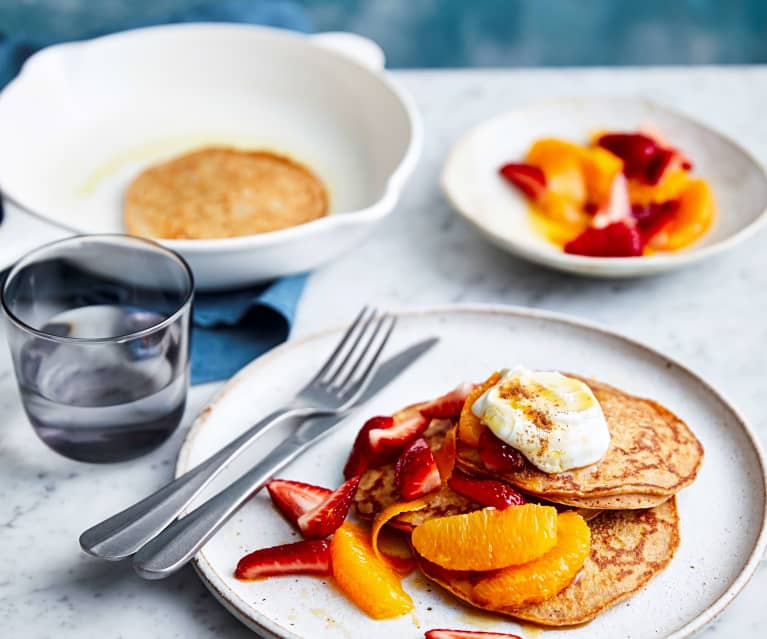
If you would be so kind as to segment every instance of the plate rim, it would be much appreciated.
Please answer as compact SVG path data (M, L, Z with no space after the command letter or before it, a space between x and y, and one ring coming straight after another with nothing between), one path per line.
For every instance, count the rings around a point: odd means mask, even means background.
M759 438L743 415L731 401L708 380L685 364L642 342L597 322L560 312L501 304L455 304L410 308L397 308L392 311L399 317L419 317L451 314L500 315L542 320L588 330L623 341L627 344L668 361L705 389L735 417L756 456L762 482L762 491L764 498L761 526L753 547L743 568L723 594L701 613L670 634L664 639L685 639L691 637L718 618L749 582L767 551L767 462ZM337 327L313 332L299 338L285 342L245 365L217 391L193 421L184 437L174 468L174 477L178 477L186 467L194 441L207 422L214 409L231 391L274 358L314 340L341 332L346 327ZM252 615L252 608L237 605L242 599L233 592L225 593L226 584L201 551L191 561L201 580L221 604L241 622L248 627L275 639L306 639L300 635L285 630L260 613Z
M707 246L695 247L672 254L644 256L640 258L598 258L567 254L560 251L540 250L494 232L484 224L469 210L460 204L448 177L449 169L466 145L483 129L489 128L508 117L528 111L570 103L611 102L616 101L640 103L686 121L703 130L718 137L734 147L758 169L761 178L767 183L767 166L747 148L727 134L687 113L668 106L660 101L636 95L615 95L564 96L530 102L507 110L484 119L465 131L452 145L442 165L439 177L440 189L452 208L467 222L491 242L505 251L535 263L559 270L594 277L634 277L683 267L731 249L737 244L750 238L767 223L767 201L759 214L747 225L735 233Z

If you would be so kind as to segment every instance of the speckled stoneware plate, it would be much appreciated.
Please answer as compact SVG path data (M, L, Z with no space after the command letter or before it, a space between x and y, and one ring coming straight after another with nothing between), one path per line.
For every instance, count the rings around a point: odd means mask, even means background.
M479 380L496 368L523 364L529 367L573 371L605 381L636 394L657 399L685 419L705 446L706 456L698 481L678 495L682 543L672 563L636 596L608 610L588 625L566 630L545 630L546 639L610 637L653 638L690 636L721 613L749 580L765 549L765 467L757 441L742 417L716 390L684 366L640 344L599 327L564 316L507 307L454 307L401 314L390 352L431 335L440 336L440 343L333 433L282 473L284 477L331 487L342 482L341 470L357 430L367 416L391 412L409 403L434 396L464 380ZM267 494L258 494L205 547L195 559L196 568L206 585L235 616L264 636L294 639L338 638L417 639L429 628L445 627L513 632L527 639L539 636L537 629L470 608L416 574L406 579L405 586L415 601L415 612L390 621L372 621L357 609L328 581L313 577L279 577L245 584L231 576L240 556L254 549L296 540L296 534L272 507ZM336 330L287 343L248 365L227 384L194 424L180 453L176 473L184 472L244 430L247 425L289 399L325 358L340 335ZM241 460L216 484L217 488L243 470L272 444L266 442L246 460Z
M642 98L570 98L526 106L492 118L472 129L455 144L444 165L442 176L443 191L456 210L492 242L518 256L555 269L595 277L633 277L653 274L687 265L730 248L756 231L767 218L767 175L763 166L741 146L719 133L683 114ZM657 127L670 142L684 151L695 164L694 175L706 178L712 186L717 202L718 213L713 227L696 244L675 253L662 253L640 258L595 258L567 254L537 233L532 227L525 198L498 175L498 168L505 162L522 161L532 142L543 137L556 137L584 143L594 130L635 130L647 122Z

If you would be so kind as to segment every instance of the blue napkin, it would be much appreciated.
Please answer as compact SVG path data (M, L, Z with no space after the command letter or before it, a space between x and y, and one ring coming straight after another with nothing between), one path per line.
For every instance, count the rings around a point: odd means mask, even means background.
M287 339L294 316L295 309L306 280L306 275L299 275L263 285L228 292L197 294L194 307L194 324L191 343L192 383L196 384L228 378L249 361ZM82 33L71 33L69 39L88 38L119 30L166 23L208 21L252 23L304 31L310 31L310 23L300 6L288 0L263 0L257 3L250 0L217 0L160 18L154 14L150 20L140 17L141 6L136 6L135 17L125 17L121 24L109 23L102 28ZM38 37L32 38L20 34L0 33L0 89L17 74L24 60L38 49L57 42L55 38ZM94 12L98 12L99 3L88 3Z
M252 359L284 341L288 337L298 300L305 285L306 274L281 279L268 285L227 292L198 294L194 306L194 325L191 344L192 383L196 384L228 378Z

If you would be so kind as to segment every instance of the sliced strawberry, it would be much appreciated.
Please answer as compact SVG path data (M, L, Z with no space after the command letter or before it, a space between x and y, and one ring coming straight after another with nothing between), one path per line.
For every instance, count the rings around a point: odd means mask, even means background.
M642 256L644 247L641 234L634 221L624 221L611 224L604 229L607 235L609 250L608 257L635 257Z
M485 467L489 470L495 472L507 472L518 471L525 467L525 459L521 452L497 438L489 429L485 429L480 436L477 449L480 458Z
M298 518L308 511L314 509L326 499L332 493L330 489L300 482L281 479L274 479L269 482L266 487L274 504L287 520L294 525L298 525Z
M326 537L335 531L345 520L357 489L361 476L357 475L348 480L337 489L328 495L325 499L312 509L305 512L298 518L297 523L304 537L308 539L320 539Z
M467 396L475 386L470 383L464 383L449 392L427 403L419 409L423 416L430 419L450 419L457 418L460 414Z
M603 228L588 228L575 238L565 244L564 249L565 253L596 257L637 257L643 254L644 244L642 236L636 223L632 221L626 221L614 222Z
M528 164L520 163L508 163L503 165L499 169L500 175L517 188L526 196L534 201L540 200L546 192L547 183L545 174L539 167Z
M394 426L394 418L390 416L375 416L367 420L357 435L353 445L352 450L343 470L344 479L349 479L355 476L363 473L373 464L375 456L370 446L370 442L369 433L373 430L385 430Z
M523 639L517 635L502 633L446 629L433 629L425 632L425 639Z
M395 465L395 479L398 490L402 498L409 501L422 496L439 488L441 484L441 479L435 459L427 441L420 436L404 450Z
M634 205L632 208L632 215L637 222L644 244L648 242L656 235L665 229L673 220L679 208L679 200L670 200L660 203L652 203L644 205Z
M302 574L327 575L331 574L329 542L325 540L307 540L257 550L241 558L235 570L235 577L242 580L252 580L262 577L277 575Z
M400 412L390 427L370 429L368 433L370 450L376 459L385 461L394 458L414 440L424 432L430 423L430 419L424 417L418 409Z
M626 177L644 180L647 165L654 157L660 148L652 137L639 133L620 133L616 132L602 135L597 140L597 145L609 151L623 160L624 164L623 172Z
M609 133L602 136L597 140L597 144L621 158L624 162L623 172L626 177L633 178L650 185L657 185L667 172L676 169L691 170L692 162L679 150L670 145L658 132L647 126L637 133Z
M644 181L651 185L657 185L671 166L676 156L675 150L659 148L656 153L647 164L645 168Z
M508 484L500 481L485 479L475 479L458 472L454 472L448 481L449 487L456 492L482 505L494 507L500 510L510 506L521 505L525 503L524 497Z
M669 165L669 169L674 168L680 168L686 171L690 171L694 166L690 158L679 149L670 144L668 140L664 137L658 129L650 124L646 124L640 128L640 133L650 138L655 142L657 146L673 153L673 157Z

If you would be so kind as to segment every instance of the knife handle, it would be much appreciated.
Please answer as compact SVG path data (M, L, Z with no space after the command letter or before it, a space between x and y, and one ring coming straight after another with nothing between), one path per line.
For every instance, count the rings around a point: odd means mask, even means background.
M305 409L287 407L275 411L252 427L218 452L151 495L82 533L79 540L82 548L91 555L110 560L119 560L131 555L157 535L180 514L188 505L219 473L229 463L235 458L257 438L277 424L294 417L307 417L310 413Z
M294 437L290 437L277 446L259 463L227 488L182 518L176 521L144 546L134 555L133 564L135 571L143 578L153 580L165 578L186 564L235 512L241 505L262 488L275 474L299 455L312 442L302 441Z

